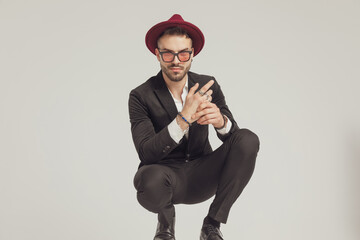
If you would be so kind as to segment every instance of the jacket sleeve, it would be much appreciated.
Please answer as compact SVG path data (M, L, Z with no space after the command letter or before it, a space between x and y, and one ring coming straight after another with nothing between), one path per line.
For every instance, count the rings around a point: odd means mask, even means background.
M230 130L227 134L223 135L219 133L216 130L216 133L219 139L224 142L235 130L239 129L239 128L233 116L226 103L224 94L223 94L220 86L217 82L214 77L213 78L215 81L213 86L212 87L214 92L212 93L214 94L212 102L217 105L217 106L224 115L228 117L229 121L233 122L232 123L232 126Z
M129 111L131 127L131 131L134 144L137 151L140 159L143 164L152 164L158 162L165 157L178 145L171 137L168 130L167 126L162 129L156 133L149 114L146 104L142 99L140 94L133 90L130 92L129 101Z

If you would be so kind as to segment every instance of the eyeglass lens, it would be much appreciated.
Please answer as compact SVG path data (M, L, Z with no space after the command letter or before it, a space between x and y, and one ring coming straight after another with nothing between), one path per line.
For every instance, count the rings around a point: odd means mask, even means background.
M163 61L168 62L172 62L176 56L178 57L179 61L184 62L188 61L190 58L191 52L189 51L184 51L177 53L167 52L163 52L161 53L163 60Z

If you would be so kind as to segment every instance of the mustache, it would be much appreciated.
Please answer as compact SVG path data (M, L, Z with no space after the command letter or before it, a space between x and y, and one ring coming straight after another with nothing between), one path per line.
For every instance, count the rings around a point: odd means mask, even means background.
M184 66L173 64L172 63L169 67L169 68L176 67L183 69L184 69Z

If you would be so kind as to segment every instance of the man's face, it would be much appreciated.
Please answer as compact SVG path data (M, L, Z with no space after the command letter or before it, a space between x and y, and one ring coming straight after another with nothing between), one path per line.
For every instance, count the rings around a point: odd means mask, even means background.
M155 51L157 58L160 63L161 68L164 74L172 81L177 82L183 79L190 69L194 51L192 47L192 41L190 38L186 38L186 36L170 35L164 35L159 39L158 43L158 47ZM189 61L184 62L180 62L177 55L172 62L164 62L160 55L160 52L167 52L178 53L184 51L192 51Z

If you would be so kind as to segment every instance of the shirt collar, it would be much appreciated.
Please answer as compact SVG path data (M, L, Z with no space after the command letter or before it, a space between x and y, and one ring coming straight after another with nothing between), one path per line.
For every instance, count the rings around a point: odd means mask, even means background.
M182 91L182 95L185 93L187 96L188 90L188 79L187 79L183 89ZM170 93L173 99L175 100L175 99L172 93L168 87L168 90Z

